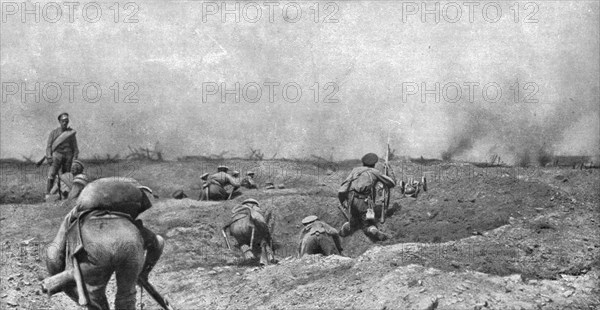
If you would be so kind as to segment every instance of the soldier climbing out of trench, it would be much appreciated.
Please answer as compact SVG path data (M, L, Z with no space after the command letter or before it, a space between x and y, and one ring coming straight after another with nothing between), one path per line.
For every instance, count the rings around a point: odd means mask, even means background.
M383 174L378 170L374 168L379 159L377 155L373 153L368 153L361 158L363 166L354 168L349 175L343 182L338 191L338 196L340 203L350 211L350 217L348 222L344 223L340 231L340 236L345 237L353 234L356 230L361 229L372 241L381 241L389 239L390 236L380 231L377 226L377 220L374 213L376 186L379 183L388 188L392 188L396 185L393 179Z
M153 192L148 188L143 186L133 179L118 178L102 178L88 184L81 192L73 208L65 217L59 229L55 238L48 247L46 253L46 260L48 272L53 276L63 272L69 257L76 257L77 253L86 251L86 247L97 247L94 243L85 244L81 238L82 234L80 228L88 219L97 218L108 220L118 218L127 219L138 229L143 241L143 247L146 251L139 278L146 282L149 274L161 256L164 246L164 239L144 226L141 220L137 219L138 215L149 209L152 205L146 194ZM100 283L96 286L92 286L93 291L88 292L91 299L87 309L108 309L104 295L105 285L100 280L103 275L98 266L98 279L92 277L84 280ZM118 290L114 307L121 309L128 309L135 306L135 292ZM104 251L106 255L101 255L90 261L92 265L104 263L110 251L123 250L119 248L100 247L100 251ZM70 229L76 229L78 243L68 239ZM123 283L136 282L135 278L122 280ZM75 298L71 293L70 297Z
M277 262L274 256L272 245L272 228L273 218L271 212L264 212L261 208L258 202L254 199L246 199L242 204L233 208L231 221L223 227L222 232L228 247L232 248L227 237L226 230L234 237L243 253L245 258L252 260L256 258L256 256L260 256L260 264L265 265Z
M301 257L307 254L321 254L325 256L333 255L334 254L339 255L342 251L341 243L338 231L326 223L320 220L314 215L303 218L302 223L304 226L300 232L298 252L298 256Z

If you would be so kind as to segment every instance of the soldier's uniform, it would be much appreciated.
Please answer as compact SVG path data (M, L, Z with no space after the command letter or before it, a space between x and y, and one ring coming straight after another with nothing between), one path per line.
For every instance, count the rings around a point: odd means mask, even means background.
M230 198L228 197L234 198L240 194L237 190L240 186L239 182L235 178L226 172L230 169L224 166L218 166L218 172L207 177L202 190L200 194L199 200L226 200ZM228 185L233 186L232 193L227 192L226 188L224 187Z
M77 198L83 189L90 181L89 177L84 173L84 167L83 163L77 160L73 160L71 168L71 172L62 174L59 179L60 185L60 189L62 193L63 197L71 200ZM58 185L56 185L51 189L51 194L54 194L58 192Z
M317 216L312 215L303 219L302 222L304 226L301 231L299 241L298 256L301 257L307 254L321 254L325 256L334 255L332 254L340 255L342 249L339 234L337 230L326 223L322 221L318 220Z
M408 197L417 198L418 194L419 194L421 189L422 189L427 192L427 182L425 177L422 177L421 181L412 180L412 179L407 182L404 186L402 191L404 196Z
M244 255L248 259L252 259L260 254L260 264L265 265L271 262L276 262L273 251L271 246L272 242L272 237L271 233L272 227L269 226L269 223L273 223L272 213L269 211L264 212L260 207L258 202L254 199L246 199L241 205L237 206L232 209L233 216L230 222L223 226L223 231L229 228L231 234L237 241ZM245 219L250 219L249 226L240 225L235 225Z
M59 115L58 119L61 124L61 126L50 133L47 144L46 153L46 157L50 165L47 182L46 195L50 194L52 188L54 183L55 176L59 173L65 173L69 171L73 160L78 158L79 152L76 136L76 131L69 127L68 128L69 116L66 112Z
M380 232L377 226L377 220L374 215L373 209L375 204L376 185L379 181L383 186L390 188L395 186L394 180L389 177L384 175L378 170L374 168L379 159L376 154L370 153L362 157L363 166L354 168L342 184L338 192L338 198L342 204L347 203L350 213L350 221L345 223L340 230L340 236L344 237L350 235L360 228L371 239L377 241L385 240L390 237Z
M46 191L46 198L49 198L49 196L53 187L56 175L60 173L67 173L71 168L72 161L78 158L79 151L76 138L76 133L72 128L68 127L69 117L67 113L61 113L58 117L61 126L50 133L47 143L46 154L46 159L50 166L48 173L48 177Z
M254 178L255 173L253 172L248 172L246 177L241 181L241 186L250 189L257 189L257 186L255 181Z
M71 225L82 217L87 215L108 214L128 218L138 227L144 241L144 247L147 251L144 267L140 276L146 278L160 257L164 246L164 239L144 227L141 220L136 220L139 214L153 206L143 190L151 191L147 187L141 186L135 179L114 177L99 179L88 184L83 190L76 201L75 206L65 217L53 242L47 248L47 268L52 275L63 271L65 266L66 237Z

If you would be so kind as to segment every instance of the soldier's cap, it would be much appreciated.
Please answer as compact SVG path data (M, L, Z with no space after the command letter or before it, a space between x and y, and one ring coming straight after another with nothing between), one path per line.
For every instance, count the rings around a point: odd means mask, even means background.
M210 173L205 173L201 175L201 179L206 180L208 178L209 174Z
M225 172L229 170L230 169L226 166L224 165L220 165L217 167L217 171L225 171Z
M85 167L81 161L77 160L73 160L72 163L72 165L77 165L81 166L82 169L86 168Z
M173 198L177 199L181 199L189 197L182 191L184 190L176 190L172 195Z
M374 166L379 160L378 156L376 154L372 153L368 153L361 158L361 160L364 166Z
M306 217L302 220L302 224L307 225L317 220L318 218L318 217L314 215L311 215Z
M65 112L64 112L60 114L59 113L58 119L59 121L63 119L67 119L69 118L69 114Z
M235 176L239 175L239 172L234 170L233 172L232 170L232 175Z
M249 198L251 199L247 199L242 202L242 204L252 203L258 205L259 205L259 202L257 200L253 199Z
M251 171L247 172L248 177L249 176L251 176L255 175L255 173Z

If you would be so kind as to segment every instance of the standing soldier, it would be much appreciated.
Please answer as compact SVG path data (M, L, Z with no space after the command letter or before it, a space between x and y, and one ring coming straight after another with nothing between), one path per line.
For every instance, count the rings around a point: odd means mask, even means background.
M60 127L51 132L47 143L46 158L50 166L47 183L46 194L46 199L49 199L56 175L60 173L65 173L69 171L73 160L78 158L79 152L76 137L76 131L69 127L69 116L67 113L63 113L58 116Z
M342 249L339 235L337 230L326 223L319 220L317 216L313 215L304 218L302 221L303 227L300 233L298 253L300 258L306 254L321 254L325 256L334 255L332 254L340 255Z
M207 179L203 186L202 192L200 194L199 200L226 200L234 197L240 194L237 190L240 186L239 182L235 178L226 172L229 170L227 166L219 166L217 169L218 172L207 177ZM228 185L234 186L230 194L228 191L224 187Z
M340 230L340 235L343 237L349 236L360 228L372 241L382 241L390 238L388 235L381 232L377 227L377 220L374 214L374 210L376 190L376 186L378 182L382 183L385 187L391 188L395 186L394 180L389 177L384 175L378 170L374 168L379 159L377 155L373 153L367 153L361 160L364 166L354 168L342 184L338 192L338 198L342 205L346 205L350 212L350 220L344 224Z

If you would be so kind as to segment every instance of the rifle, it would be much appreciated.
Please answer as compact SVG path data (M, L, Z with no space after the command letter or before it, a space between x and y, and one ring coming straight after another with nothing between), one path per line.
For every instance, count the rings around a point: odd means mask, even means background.
M73 276L75 280L78 298L78 304L81 306L86 306L88 303L85 290L83 286L83 281L79 267L79 264L77 259L74 255L72 258L73 264Z
M143 287L156 302L165 310L175 310L175 309L170 303L168 299L163 297L154 287L153 285L149 283L147 279L138 278L138 284Z
M389 206L391 196L391 192L389 188L385 187L383 192L384 194L383 206L382 207L380 223L385 223L385 213L386 213ZM385 160L384 172L386 176L390 176L389 159L390 148L389 145L389 137L388 135L388 140L386 153Z
M225 240L227 246L230 251L231 249L231 247L225 230L226 228L225 226L222 230L222 234Z
M344 209L345 209L344 205L340 202L340 204L335 206L337 206L337 207L346 219L348 221L350 221L350 217L349 217Z

